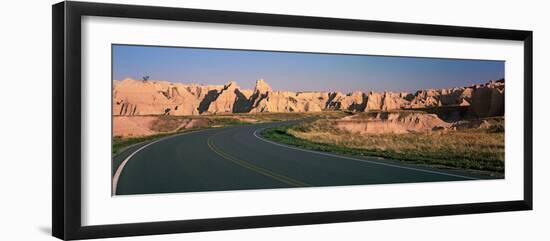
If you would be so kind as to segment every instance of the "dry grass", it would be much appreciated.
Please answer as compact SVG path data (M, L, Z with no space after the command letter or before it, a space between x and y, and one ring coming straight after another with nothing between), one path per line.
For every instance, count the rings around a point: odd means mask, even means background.
M504 172L504 133L503 128L497 127L486 129L446 130L419 133L397 134L381 134L361 135L352 133L334 128L332 120L319 120L290 127L282 127L264 132L265 136L274 140L299 146L304 148L358 155L377 156L417 163L444 167L480 170L500 173Z
M301 119L308 118L321 119L336 118L340 118L348 115L347 113L340 111L323 111L321 112L311 112L307 113L295 112L284 112L272 113L268 112L254 113L238 113L219 115L212 115L211 117L217 116L220 117L225 116L234 118L237 117L253 119L259 122L264 122L281 121Z
M384 150L391 150L400 153L413 151L426 152L436 149L452 153L459 153L464 155L474 152L484 152L497 154L498 159L504 159L504 132L492 132L476 129L460 131L445 130L422 133L396 134L358 135L343 131L333 128L330 121L316 121L316 122L304 124L303 126L296 126L288 130L288 133L302 139L313 140L317 142L340 145L352 148Z
M172 132L178 129L182 124L186 123L191 119L187 118L181 118L169 116L159 116L158 118L151 123L151 130L155 131L156 132Z
M339 145L351 148L364 149L368 149L380 151L389 151L397 153L404 153L415 152L419 153L438 152L443 152L449 155L464 156L464 157L471 156L473 152L479 155L494 156L495 159L504 160L504 137L503 133L488 133L484 131L436 131L429 133L389 134L385 134L362 136L349 133L313 132L300 132L293 130L288 130L290 134L302 139L323 143Z

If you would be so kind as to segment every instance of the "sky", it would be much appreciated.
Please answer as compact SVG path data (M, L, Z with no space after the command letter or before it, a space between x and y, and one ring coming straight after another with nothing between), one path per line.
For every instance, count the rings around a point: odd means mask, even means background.
M220 85L235 80L242 89L253 89L257 79L263 79L276 91L339 91L347 93L354 91L379 91L412 92L420 89L460 87L504 78L504 61L484 60L470 60L363 55L261 51L172 47L112 45L113 65L113 79L120 80L127 78L140 79L144 76L150 76L150 80L163 80L175 82Z

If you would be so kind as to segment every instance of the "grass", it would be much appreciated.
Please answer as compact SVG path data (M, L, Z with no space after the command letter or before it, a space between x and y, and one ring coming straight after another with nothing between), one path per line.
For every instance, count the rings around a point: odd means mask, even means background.
M189 121L189 118L181 118L170 116L159 116L158 118L151 123L151 130L155 131L156 132L173 132L173 131L178 129L179 126L188 121Z
M312 150L352 155L373 156L404 161L410 163L440 167L465 169L489 172L496 175L501 175L504 171L504 141L503 122L501 127L497 121L490 128L485 130L476 129L435 131L422 133L396 134L381 134L363 135L355 134L337 129L328 121L322 120L290 126L284 126L263 130L262 135L271 140L298 147Z
M244 125L251 124L250 122L246 122L238 119L225 117L220 117L216 118L211 118L210 121L210 125L213 126L225 126Z
M207 117L215 117L238 118L243 118L255 120L259 122L264 122L283 121L300 119L309 118L340 118L349 114L341 111L323 111L321 112L311 112L307 113L301 112L272 112L250 113L237 113L216 115L212 115Z

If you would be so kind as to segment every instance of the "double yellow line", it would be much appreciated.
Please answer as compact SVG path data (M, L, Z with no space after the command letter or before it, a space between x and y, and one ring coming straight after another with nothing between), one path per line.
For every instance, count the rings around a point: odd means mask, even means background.
M207 143L208 147L217 154L225 159L230 161L240 166L258 173L295 187L306 187L311 185L291 178L280 174L275 173L266 169L245 161L232 156L224 152L214 145L212 138L222 132L209 136Z

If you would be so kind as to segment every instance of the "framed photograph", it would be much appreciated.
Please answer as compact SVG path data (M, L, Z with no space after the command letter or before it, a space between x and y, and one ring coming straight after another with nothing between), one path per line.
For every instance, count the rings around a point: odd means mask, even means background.
M532 32L528 31L284 15L65 1L53 6L53 235L61 239L79 239L375 220L525 210L532 210Z

